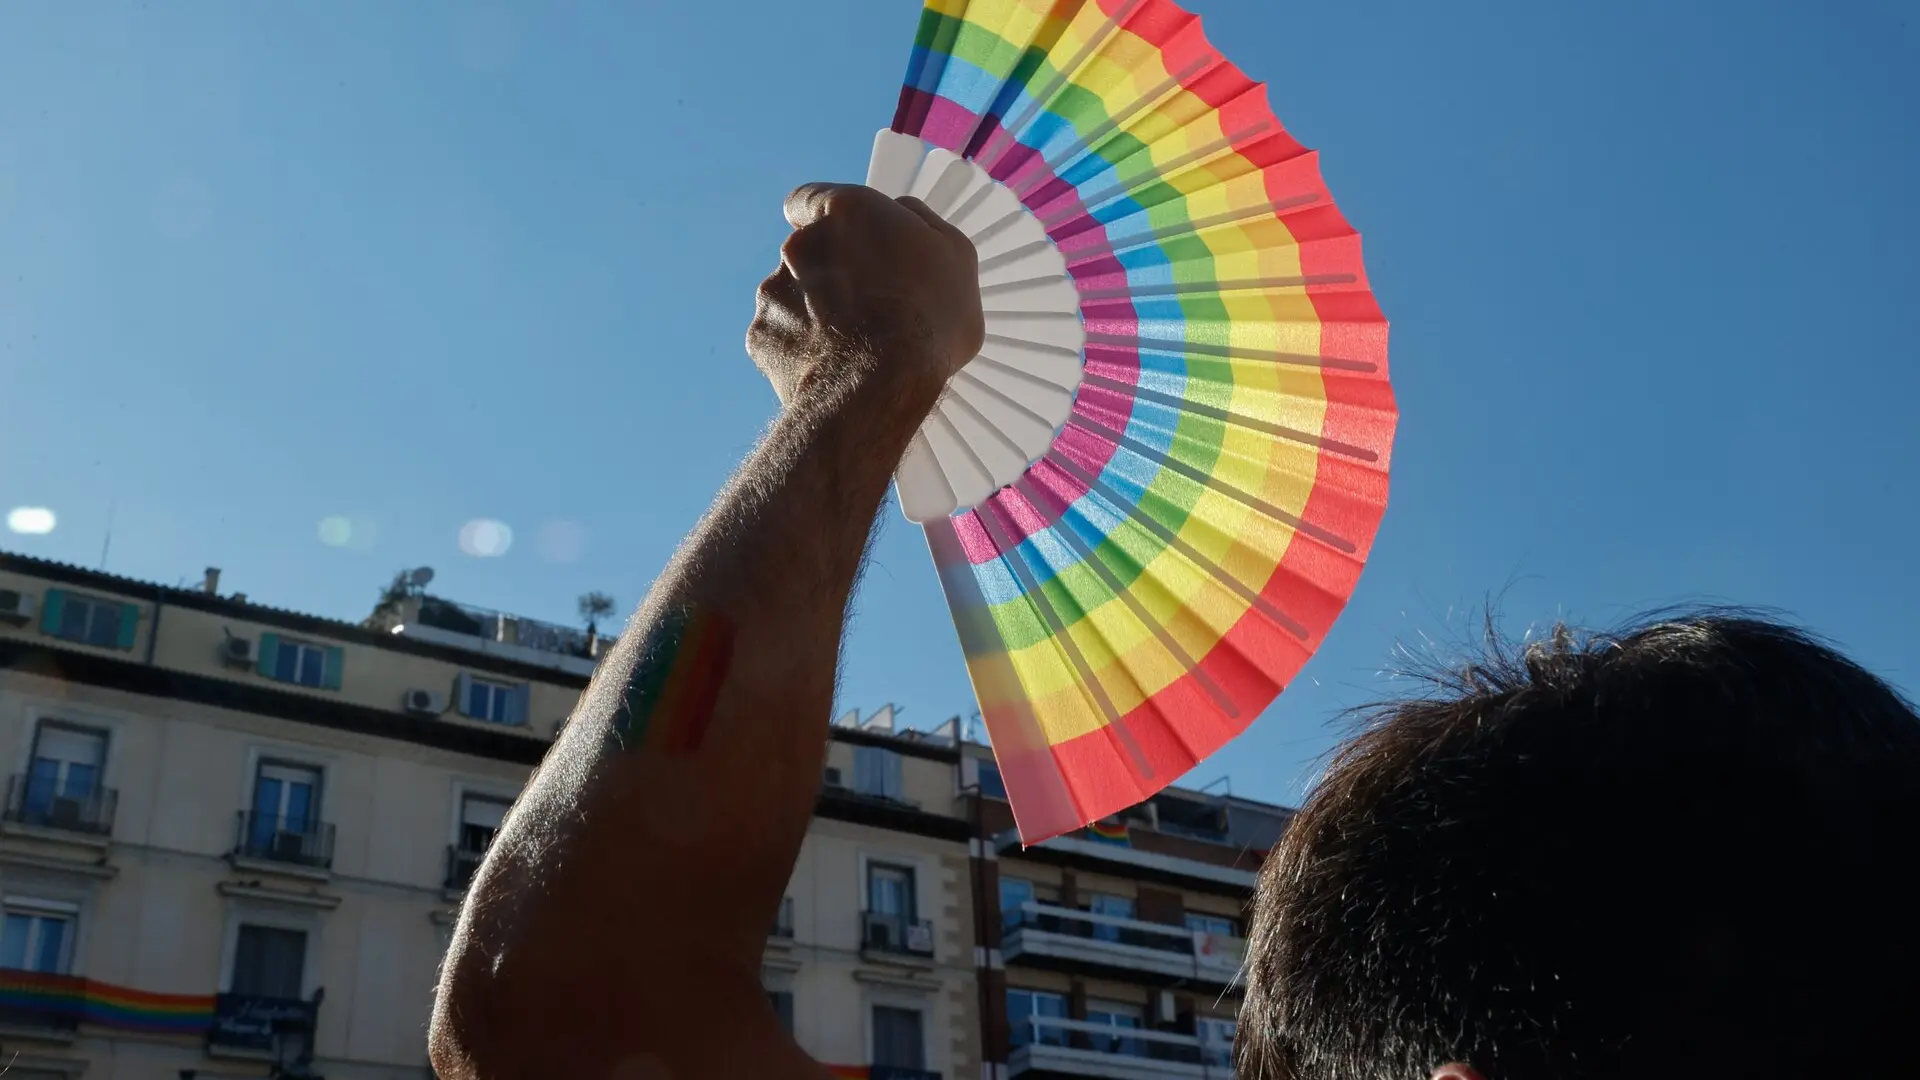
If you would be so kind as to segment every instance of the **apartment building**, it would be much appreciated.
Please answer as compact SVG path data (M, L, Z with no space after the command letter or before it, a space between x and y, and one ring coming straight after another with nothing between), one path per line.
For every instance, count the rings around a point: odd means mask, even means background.
M1233 1075L1231 1054L1238 1006L1238 978L1245 952L1245 917L1260 861L1279 839L1291 812L1283 807L1203 792L1169 789L1117 818L1029 848L1020 846L996 767L985 748L967 747L962 757L962 783L972 805L975 892L981 907L982 1047L993 1080L1226 1080Z
M579 696L602 645L578 631L427 596L423 577L361 625L277 609L220 590L217 571L198 589L173 588L0 553L0 769L8 778L0 814L0 1057L25 1080L299 1076L378 1080L430 1077L423 1039L434 980L462 892L501 819ZM765 953L767 991L804 1046L843 1075L888 1080L973 1076L981 1061L973 869L957 739L892 732L889 714L836 724L818 813Z

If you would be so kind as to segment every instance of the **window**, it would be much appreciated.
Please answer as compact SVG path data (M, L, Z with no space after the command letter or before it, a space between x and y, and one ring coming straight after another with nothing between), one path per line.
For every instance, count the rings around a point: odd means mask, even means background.
M228 992L238 995L297 1000L304 999L304 967L307 949L307 935L305 931L243 923L238 929L233 965Z
M883 748L859 746L854 748L854 790L860 794L896 800L902 799L902 759L898 753Z
M43 901L8 898L5 904L3 924L0 924L0 968L51 974L67 974L69 969L77 909L74 905Z
M98 796L106 749L106 735L102 732L54 722L43 722L38 726L19 808L22 820L32 824L82 824Z
M41 625L44 633L69 641L105 648L131 649L139 611L138 606L59 590L48 590L44 600Z
M301 642L282 641L279 647L273 676L280 681L313 687L320 687L324 668L324 652L318 647Z
M894 1006L877 1005L872 1008L873 1046L872 1065L912 1069L925 1069L925 1058L922 1016L921 1010Z
M768 991L767 996L778 1018L782 1030L790 1035L794 1033L793 994L789 991Z
M525 685L510 685L479 679L463 674L460 679L460 710L466 717L507 725L517 725L525 722L527 689Z
M1237 922L1229 917L1188 912L1185 916L1185 925L1192 932L1219 937L1234 938L1240 937Z
M478 855L486 852L501 826L510 804L503 800L467 794L462 801L458 848L461 852Z
M1090 895L1089 911L1094 914L1132 920L1135 916L1134 901L1130 898L1109 894L1094 893ZM1102 922L1093 924L1093 937L1098 940L1117 942L1121 940L1123 927Z
M1143 1025L1143 1010L1139 1005L1109 1001L1089 1001L1087 1007L1087 1023L1126 1030L1139 1030ZM1095 1035L1090 1037L1091 1048L1097 1052L1139 1057L1144 1056L1144 1048L1140 1039L1113 1036Z
M321 842L319 821L321 774L317 768L284 762L261 761L256 775L251 810L247 813L246 854L253 857L295 862L314 862L330 855Z
M996 762L980 758L977 763L979 791L983 796L1005 800L1007 795L1002 776Z
M1068 1042L1065 1028L1040 1022L1047 1020L1063 1020L1068 1016L1067 999L1063 994L1009 988L1007 995L1007 1009L1011 1046L1040 1045L1063 1046Z
M284 638L276 634L261 634L258 649L257 673L284 683L322 689L340 689L344 656L341 648Z
M1037 900L1034 883L1025 879L1003 876L999 880L1000 902L1004 929L1009 930L1025 924L1028 920L1028 914L1023 909L1023 905Z
M868 909L870 913L909 923L917 920L917 907L915 873L913 868L880 863L868 864Z
M1233 1045L1237 1032L1236 1020L1212 1017L1199 1017L1196 1028L1201 1044L1204 1063L1216 1067L1230 1067L1233 1063L1232 1059Z

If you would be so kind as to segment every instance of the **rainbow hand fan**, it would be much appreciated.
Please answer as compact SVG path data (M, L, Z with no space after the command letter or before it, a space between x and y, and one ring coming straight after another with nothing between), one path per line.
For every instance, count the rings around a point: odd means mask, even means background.
M1396 412L1386 374L1386 324L1365 280L1358 237L1333 206L1312 154L1289 137L1268 108L1264 91L1207 44L1199 19L1166 0L928 0L892 128L877 135L867 183L894 196L913 194L970 235L978 248L987 338L913 441L895 478L903 513L926 529L1022 838L1031 844L1118 812L1161 789L1244 729L1306 663L1352 592L1384 509Z

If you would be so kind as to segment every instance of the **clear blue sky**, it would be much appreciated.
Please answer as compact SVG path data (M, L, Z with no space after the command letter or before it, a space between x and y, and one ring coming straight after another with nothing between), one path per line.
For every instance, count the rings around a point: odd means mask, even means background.
M441 594L564 622L579 592L602 588L630 606L771 414L775 402L740 350L754 286L775 261L784 191L809 178L859 179L873 132L889 120L918 5L900 0L667 4L79 4L21 0L0 6L0 504L48 506L60 516L51 535L0 535L6 548L95 566L113 504L111 571L175 583L211 564L259 601L354 620L395 568L432 564ZM1335 197L1366 236L1372 281L1394 326L1392 364L1403 413L1391 507L1354 603L1306 674L1257 725L1190 779L1230 774L1236 793L1292 800L1331 741L1337 710L1393 691L1397 649L1468 635L1472 611L1497 595L1513 630L1564 617L1605 624L1639 608L1699 598L1778 606L1826 632L1909 690L1918 689L1920 373L1920 13L1898 0L1806 4L1194 1L1231 57L1270 86L1277 113L1323 160ZM899 702L922 725L972 707L961 659L920 535L891 512L848 647L847 703ZM502 558L462 555L460 527L482 517L511 525L515 543ZM345 546L323 544L319 523L339 515L355 524Z

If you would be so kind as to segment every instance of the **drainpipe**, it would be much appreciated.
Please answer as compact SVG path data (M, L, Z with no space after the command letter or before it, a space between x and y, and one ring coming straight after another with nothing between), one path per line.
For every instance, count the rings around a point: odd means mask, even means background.
M163 605L163 590L157 585L154 589L153 604L153 617L150 624L148 644L146 650L145 662L149 667L154 666Z
M970 871L975 941L979 951L980 960L977 966L976 975L982 1061L987 1064L988 1054L996 1052L987 1045L993 1004L989 976L991 969L991 950L987 946L988 939L986 914L988 898L984 880L984 867L989 847L984 832L981 791L977 782L969 790L971 829L977 851L970 851ZM998 1050L1004 1055L1004 1045Z

